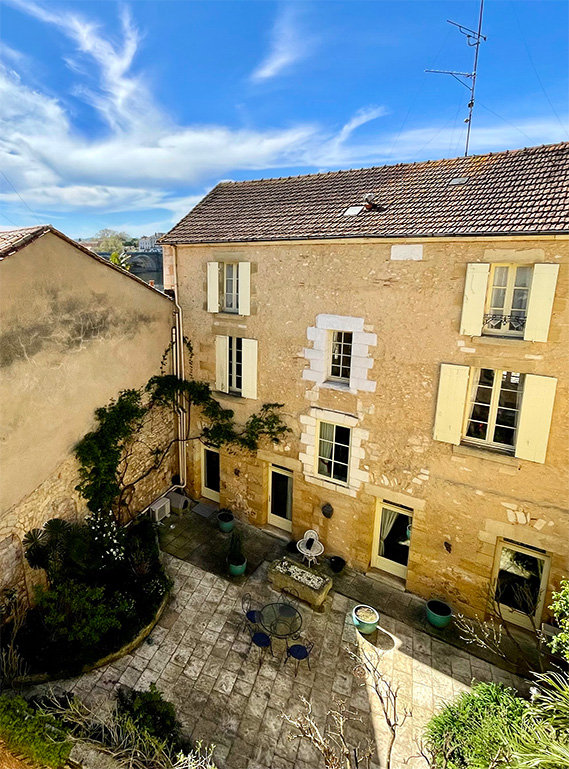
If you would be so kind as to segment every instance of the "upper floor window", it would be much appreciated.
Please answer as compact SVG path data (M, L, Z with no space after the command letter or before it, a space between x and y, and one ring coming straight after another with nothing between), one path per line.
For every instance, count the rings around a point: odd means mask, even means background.
M223 263L223 286L222 305L225 312L238 313L239 289L238 263Z
M344 483L348 483L348 474L350 450L350 438L351 432L350 428L340 425L320 421L319 434L318 459L317 471L318 475Z
M332 331L332 338L330 372L331 379L349 383L350 378L352 351L352 333L343 331Z
M526 321L529 293L533 268L529 266L503 265L492 265L490 276L487 303L484 319L483 334L490 334L523 337Z
M523 376L519 373L488 369L472 369L470 402L466 413L464 441L484 444L513 453L523 386Z
M559 264L541 263L530 265L476 263L467 265L460 330L461 334L472 336L490 335L506 337L522 338L527 341L547 342L552 314Z
M433 439L457 445L463 443L512 454L518 458L541 463L545 462L554 407L557 378L485 368L471 368L467 366L443 363L441 367Z
M215 342L216 372L216 381L215 386L218 391L253 399L257 399L257 340L223 335L217 335Z
M207 310L212 313L225 312L243 316L250 315L250 284L251 262L207 262Z

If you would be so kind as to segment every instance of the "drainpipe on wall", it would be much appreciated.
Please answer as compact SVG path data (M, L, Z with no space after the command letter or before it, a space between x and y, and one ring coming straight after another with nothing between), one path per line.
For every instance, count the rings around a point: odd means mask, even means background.
M183 312L178 300L179 291L177 269L177 247L173 245L174 255L173 265L174 273L174 300L176 309L175 314L175 324L172 330L173 338L173 365L174 375L182 379L184 378L184 355L183 332ZM187 481L187 441L183 439L178 442L178 454L180 481L179 488L185 488ZM180 438L187 435L187 422L189 415L183 404L182 400L179 396L176 408L178 420L178 434Z

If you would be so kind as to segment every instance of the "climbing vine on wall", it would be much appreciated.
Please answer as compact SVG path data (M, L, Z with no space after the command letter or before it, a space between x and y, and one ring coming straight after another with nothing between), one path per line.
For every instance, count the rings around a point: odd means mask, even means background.
M182 440L200 440L206 444L217 448L226 446L253 452L257 450L261 438L266 437L277 444L289 431L279 415L283 404L269 403L262 405L258 412L251 415L242 427L235 423L233 410L224 408L214 397L208 384L163 373L151 378L144 388L124 390L106 406L96 410L95 415L98 424L95 430L87 434L75 447L75 455L79 462L80 483L75 487L87 501L87 507L93 512L112 511L118 520L121 516L121 508L126 488L132 490L136 484L160 467L172 446ZM193 405L199 409L206 423L197 435L177 436L163 446L150 450L149 465L142 475L126 484L120 466L128 447L142 428L145 420L152 411L162 408L171 409L181 405L189 411ZM163 358L161 370L165 369L170 347ZM191 367L191 343L186 338L184 342L190 354Z

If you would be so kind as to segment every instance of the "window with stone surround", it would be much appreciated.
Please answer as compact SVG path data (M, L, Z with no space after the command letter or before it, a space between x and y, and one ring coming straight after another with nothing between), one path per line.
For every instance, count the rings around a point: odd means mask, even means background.
M502 264L495 264L491 266L488 294L484 317L483 334L488 335L510 336L523 338L526 321L528 302L532 273L532 266L526 265Z
M479 369L472 368L471 372L470 393L470 401L465 418L464 442L476 445L480 444L489 446L513 454L523 388L523 375L519 373L485 368Z
M375 392L376 382L368 378L374 362L369 348L377 345L377 338L375 334L364 330L364 318L319 314L316 319L316 326L307 328L307 339L312 342L312 347L304 349L304 355L310 366L303 371L303 379L313 382L315 386L352 392Z
M216 368L216 381L215 386L217 391L252 399L257 399L257 340L223 335L217 335L215 342Z
M348 483L350 449L350 440L351 432L349 428L344 426L325 422L319 422L319 439L317 469L318 475L343 483Z
M244 316L250 315L251 297L251 262L229 261L207 263L207 311L213 313L226 313Z

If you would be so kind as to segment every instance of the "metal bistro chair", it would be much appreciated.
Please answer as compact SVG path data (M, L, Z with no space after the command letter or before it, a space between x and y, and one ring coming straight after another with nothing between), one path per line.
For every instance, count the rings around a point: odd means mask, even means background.
M269 634L262 631L253 631L253 626L250 626L251 640L251 645L256 647L260 650L259 663L259 669L266 654L268 649L273 657L272 640Z
M291 656L295 661L295 678L298 672L301 661L306 660L308 667L310 671L310 661L309 663L310 654L315 644L304 639L304 643L293 644L289 647L287 643L287 646L285 664Z
M318 563L318 558L324 551L324 547L322 543L319 539L318 533L314 530L307 530L304 534L303 538L297 543L297 548L310 567Z
M251 593L247 593L243 595L241 604L244 616L244 621L241 630L246 628L250 629L257 626L260 620L260 611L252 608Z

